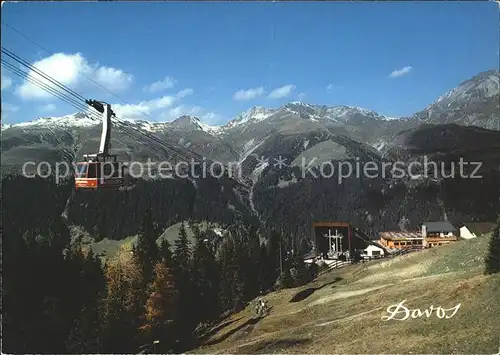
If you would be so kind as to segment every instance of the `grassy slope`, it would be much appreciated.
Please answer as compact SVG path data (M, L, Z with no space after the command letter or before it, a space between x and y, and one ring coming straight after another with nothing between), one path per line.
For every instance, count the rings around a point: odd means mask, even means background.
M207 339L204 346L192 353L403 353L498 353L500 344L500 275L482 276L483 261L489 238L484 236L473 240L464 240L457 243L403 256L390 260L380 260L332 271L321 276L312 283L300 288L284 290L270 294L266 297L273 308L270 315L258 322L253 320L250 306L219 325L216 333ZM403 300L407 300L405 304L410 309L419 308L423 310L431 306L449 308L461 303L461 307L452 319L439 319L435 315L402 321L394 320L383 322L380 317L387 315L387 307ZM304 295L314 291L309 297L297 302L289 302L301 290Z

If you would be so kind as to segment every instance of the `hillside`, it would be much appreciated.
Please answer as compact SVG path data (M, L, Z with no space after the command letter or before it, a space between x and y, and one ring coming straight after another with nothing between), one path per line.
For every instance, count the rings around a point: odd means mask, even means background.
M255 107L242 113L223 126L208 126L195 117L184 115L171 122L124 121L114 122L111 147L122 161L171 161L165 146L175 147L185 153L192 152L241 169L241 176L219 178L197 178L151 179L139 180L131 191L73 195L68 185L45 187L57 191L57 207L43 213L36 208L27 210L20 219L46 221L40 215L48 213L56 216L65 211L70 224L82 228L94 238L121 239L134 236L137 232L145 206L154 206L154 221L164 229L183 220L208 221L225 224L241 221L258 225L266 230L281 229L287 233L308 237L312 219L346 220L360 228L376 233L381 230L397 229L401 219L409 219L409 228L417 228L422 221L442 219L446 213L452 223L493 221L500 209L499 148L500 134L495 125L498 120L498 71L487 71L461 83L427 107L428 117L420 113L408 118L391 118L369 109L343 105L319 105L296 101L274 108ZM15 174L21 173L20 166L27 161L78 161L83 153L92 153L97 147L100 128L98 122L79 113L62 117L48 117L30 122L2 127L2 171ZM407 169L412 162L426 156L435 161L456 164L461 159L482 162L483 179L395 178L380 176L373 178L353 174L339 183L339 171L331 172L327 166L345 162L375 163L378 167L403 160ZM17 190L21 188L28 197L42 194L39 182L16 177L3 183L16 188L7 190L3 206L8 214L18 214ZM317 172L326 164L326 177L313 177L306 168L311 162ZM283 159L284 165L276 166L276 159ZM463 109L464 115L457 114Z
M349 266L328 272L309 284L299 288L283 290L267 295L268 305L272 307L270 315L259 321L255 320L250 306L214 327L213 333L205 337L205 344L191 353L229 353L238 354L261 353L433 353L453 354L462 353L494 353L500 350L500 301L500 275L486 277L482 275L483 261L489 238L486 234L478 238L390 259ZM422 312L432 306L450 309L460 304L460 308L451 319L439 319L434 312L431 317L409 318L403 321L394 320L382 321L381 317L389 315L387 308L404 300L409 309L419 308ZM401 318L405 314L399 314L394 318Z
M500 91L498 70L490 70L458 83L456 87L446 92L425 108L409 117L389 117L369 109L353 106L293 101L278 107L253 107L241 113L222 126L209 126L195 116L183 115L170 122L113 119L112 150L124 160L166 159L162 142L186 151L191 151L205 157L223 162L244 160L256 146L281 135L329 131L335 135L348 137L371 147L379 149L392 141L399 132L417 127L422 124L455 124L480 127L492 130L500 129L498 118L500 108L499 103ZM44 159L50 161L79 159L84 154L93 153L98 145L100 122L86 113L81 112L61 117L41 117L33 121L2 126L2 153L6 165L14 166L28 160ZM137 139L139 131L143 136Z

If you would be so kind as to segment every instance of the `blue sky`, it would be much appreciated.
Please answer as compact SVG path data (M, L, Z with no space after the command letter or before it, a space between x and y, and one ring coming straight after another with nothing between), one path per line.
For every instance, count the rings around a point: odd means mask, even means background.
M44 51L12 30L2 26L2 45L84 96L110 102L121 117L165 121L184 113L197 115L209 124L222 124L252 106L277 107L290 101L301 100L308 103L329 105L344 104L368 108L389 116L405 116L422 109L446 91L481 71L498 68L499 56L498 4L485 2L295 3L248 3L86 2L21 2L2 4L2 23L6 22L49 51ZM55 116L73 113L75 109L56 98L43 95L38 88L23 83L21 79L2 68L2 119L8 123L31 120L41 116ZM109 89L116 97L94 85L87 76Z

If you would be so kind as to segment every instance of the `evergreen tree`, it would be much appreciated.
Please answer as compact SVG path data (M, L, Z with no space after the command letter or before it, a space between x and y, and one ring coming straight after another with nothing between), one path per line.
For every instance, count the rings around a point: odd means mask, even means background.
M237 267L236 268L233 275L232 282L232 287L231 291L233 300L233 304L232 307L233 311L238 312L242 310L245 306L246 302L245 303L244 281L241 276L242 272L241 268Z
M494 274L500 272L500 216L499 216L496 227L493 231L493 233L490 240L488 252L487 256L485 260L485 274Z
M181 224L179 231L179 238L174 241L175 249L173 255L173 272L176 284L180 292L182 293L183 289L190 280L190 274L192 255L190 245L185 226L183 221Z
M126 353L131 351L131 349L137 349L139 345L137 337L139 327L143 322L141 318L144 313L143 304L144 285L145 284L140 266L128 251L122 250L108 263L105 274L107 285L107 294L104 305L104 329L103 352L108 353Z
M193 332L197 324L198 318L195 305L197 300L196 295L192 272L192 254L186 231L185 225L182 221L179 232L179 237L175 242L175 249L173 255L173 262L172 269L175 285L179 293L179 299L178 306L179 310L176 315L175 326L179 334L178 339L182 344L189 344L192 342Z
M273 286L272 274L269 269L269 262L266 244L263 242L260 247L259 260L259 291L266 291Z
M178 293L175 287L173 276L169 268L166 267L164 263L159 262L155 265L154 274L154 279L152 285L152 290L146 303L145 323L141 328L144 338L144 342L149 344L156 340L160 340L160 347L155 350L163 349L169 352L175 342L175 334L173 324L176 317L176 313L178 298Z
M161 242L159 253L162 260L167 267L170 267L172 264L172 252L170 248L170 244L168 240L164 238Z
M278 288L289 288L294 286L294 281L292 277L290 268L284 266L281 274L277 283Z
M91 354L102 353L102 330L100 315L98 307L90 308L84 305L79 316L66 341L66 346L67 352L72 353Z
M286 249L282 247L282 251L281 249L282 255L281 262L280 275L276 285L280 288L289 288L294 286L295 282L293 275L293 264L294 260L293 255L290 251L285 251ZM285 238L281 237L283 241L283 239Z
M104 296L106 284L103 271L99 257L95 255L91 248L84 259L81 269L81 287L79 292L75 290L82 298L80 312L66 342L67 351L73 353L97 353L102 352L102 336L103 330L102 326L101 303ZM80 253L75 254L80 255Z
M216 319L220 312L219 297L218 298L219 288L219 272L217 262L214 255L209 247L209 240L205 238L206 234L202 232L198 236L193 257L193 278L195 282L197 300L195 304L197 311L196 313L200 322L208 322Z
M232 238L229 234L226 234L221 246L218 261L220 269L220 281L219 296L221 304L221 308L222 312L229 310L233 308L233 286L232 286L237 266L235 265L234 250L234 242Z
M15 226L4 219L5 230L9 231L9 237L3 239L2 275L3 279L2 300L3 317L2 321L3 351L15 353L62 353L66 351L64 343L79 312L81 297L80 293L82 258L72 260L67 256L73 252L68 248L69 240L69 232L63 221L55 219L49 228L34 228L22 233L23 227Z
M191 222L189 224L193 233L195 241L198 242L205 237L205 234L201 232L201 230L198 224Z
M260 237L256 228L251 227L246 234L244 265L241 266L245 269L245 299L250 300L260 294L261 288L261 278L260 274L261 270L260 265L261 252L260 245Z
M157 236L155 233L155 227L153 223L151 209L147 207L142 222L142 227L134 251L134 256L143 274L145 282L147 283L151 280L154 266L158 258L158 247L156 243Z
M283 245L283 238L281 234L276 231L271 231L270 238L267 244L267 252L268 266L269 276L273 285L277 279L280 275L280 271L283 263L283 255L285 249Z
M308 271L302 255L298 250L294 250L292 262L292 267L291 272L294 286L298 286L302 285L308 281Z
M233 263L234 269L232 280L233 310L237 312L243 309L250 290L249 283L251 279L250 274L255 271L250 269L249 250L249 234L243 225L239 225L233 232L234 244Z

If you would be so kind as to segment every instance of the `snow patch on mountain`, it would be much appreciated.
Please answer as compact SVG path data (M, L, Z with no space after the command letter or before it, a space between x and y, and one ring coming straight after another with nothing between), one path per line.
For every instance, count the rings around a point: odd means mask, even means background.
M201 129L207 133L214 135L218 135L222 133L223 133L223 128L220 126L212 126L199 121L198 123Z
M22 122L14 124L2 126L2 130L10 128L18 127L22 128L35 127L48 127L55 128L59 127L63 128L82 127L91 127L97 125L101 123L101 121L88 115L84 113L77 113L58 117L41 117L36 120L27 122Z
M255 138L252 138L252 139L248 141L248 142L244 144L243 149L244 153L245 152L249 151L252 147L253 146L255 145Z
M240 125L244 124L249 123L259 122L266 119L275 113L277 111L274 109L267 109L260 106L256 106L246 111L239 115L234 119L227 123L225 127L229 128L233 128Z
M169 124L165 122L159 122L139 121L133 121L129 123L136 125L139 128L146 131L153 133L157 132L161 132L167 128Z
M263 163L258 165L252 172L250 177L253 183L255 184L258 180L259 177L264 170L265 168L269 166L269 162L267 161Z
M199 130L212 135L219 135L222 131L222 127L216 126L211 126L202 122L198 117L188 115L184 115L169 123L159 123L159 125L165 125L172 128L186 129L190 129ZM160 129L166 127L159 127Z
M497 73L493 74L482 73L471 79L461 84L438 98L435 102L428 106L428 108L438 104L442 107L449 107L453 104L460 101L467 101L475 98L477 99L493 97L500 94L500 78Z
M344 121L348 120L356 115L360 115L379 120L384 120L389 118L374 111L359 107L350 106L344 105L335 106L326 108L326 117L336 120L340 119Z
M192 116L183 116L176 120L171 122L154 122L142 120L118 119L113 118L111 122L120 122L135 128L153 133L164 131L171 128L190 128L202 131L215 136L221 134L224 130L219 126L212 126L201 122L199 118ZM89 114L80 112L59 117L41 117L33 121L2 125L2 131L6 129L17 127L22 128L38 127L57 128L80 128L96 126L102 123L100 117L90 116Z
M238 165L239 166L259 147L263 144L264 140L258 143L256 143L254 138L253 138L245 144L243 152L241 153L239 158Z
M483 72L460 84L455 88L446 92L423 110L413 115L411 119L415 119L439 124L448 123L453 123L470 126L471 125L489 129L496 130L500 128L498 122L498 112L500 105L499 97L500 95L500 72L497 70L492 70Z
M381 152L387 146L387 142L385 140L379 139L372 145L377 151Z

